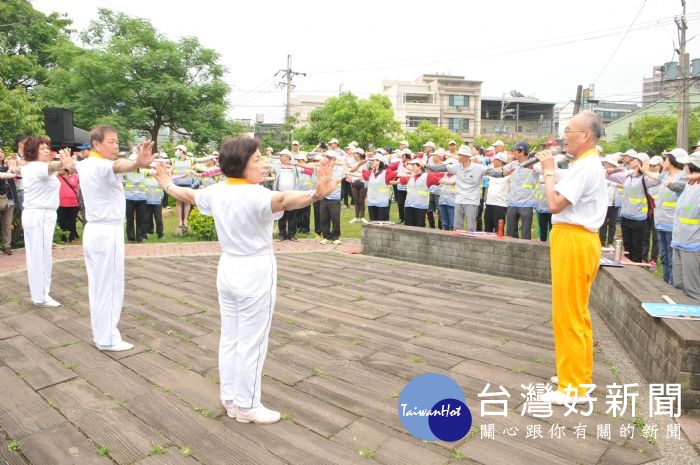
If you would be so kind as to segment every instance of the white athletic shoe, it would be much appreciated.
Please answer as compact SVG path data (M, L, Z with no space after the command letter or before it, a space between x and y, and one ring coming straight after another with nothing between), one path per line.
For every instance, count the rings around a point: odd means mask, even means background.
M361 222L364 224L368 224L370 222L365 218L361 218Z
M353 219L348 222L351 223L355 223L361 220L358 218L353 218Z
M332 243L335 245L340 245L343 243L338 239L334 240Z
M125 341L120 341L119 343L109 346L103 346L96 343L97 348L102 351L112 351L116 352L123 351L127 351L133 349L134 345L129 343Z
M222 404L226 410L227 415L231 418L236 418L238 414L238 407L233 404L233 401L226 401L222 400Z
M570 405L581 404L586 402L590 402L590 398L587 396L577 396L579 397L570 396L557 390L544 393L540 398L541 402L550 403L548 404L562 406L566 404Z
M552 376L550 379L550 383L556 385L558 385L558 376Z
M268 409L261 404L259 407L244 411L239 408L236 414L236 421L243 423L270 424L279 421L281 417L279 412Z
M33 302L34 305L38 307L42 307L55 308L60 306L61 304L53 299L52 297L48 296L44 302Z
M331 241L327 239L322 239L319 243L323 245L330 244Z

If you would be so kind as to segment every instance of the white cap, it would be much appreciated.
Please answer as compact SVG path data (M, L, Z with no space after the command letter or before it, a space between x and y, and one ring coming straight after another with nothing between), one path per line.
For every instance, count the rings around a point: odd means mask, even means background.
M332 144L334 144L332 143L339 144L338 139L334 138L332 139L327 143Z
M503 146L502 147L505 145L503 141L499 140L497 140L493 144L492 143L493 147L499 146Z
M280 157L282 155L286 155L290 157L291 159L291 153L288 149L284 149L279 152Z
M491 158L494 160L498 160L502 162L503 163L507 163L508 161L507 156L505 153L501 152L501 153L496 154Z
M649 157L646 153L642 152L637 153L637 152L632 151L635 153L633 154L627 154L632 158L634 158L638 160L643 163L645 162L649 162Z
M622 155L628 155L626 156L634 157L637 153L634 149L630 149L623 153L625 154Z
M700 168L700 153L696 152L692 153L692 154L677 158L677 162L683 164L692 164L699 168Z
M302 160L307 161L308 159L306 154L301 152L293 155L293 159L298 160Z
M471 156L471 150L469 146L463 145L458 149L458 150L457 154L460 155L467 156Z
M387 153L386 152L383 148L377 148L375 151L375 153L378 153L383 155Z
M672 154L676 159L683 158L684 158L688 156L688 152L685 150L681 148L675 148L668 153Z
M434 149L436 148L435 143L433 141L429 141L424 144L423 143L423 147L430 147Z
M328 150L322 155L325 155L327 157L335 158L337 157L337 153L333 150Z
M603 157L602 162L610 164L616 167L618 166L618 161L614 154L610 154Z
M448 143L448 145L456 145L456 141L454 140L450 140Z
M358 147L357 147L353 149L354 153L361 154L359 155L364 155L365 153L365 152L362 148Z
M300 145L298 141L294 140L295 141L292 141L291 145Z
M452 165L457 164L459 163L457 159L453 158L447 158L446 160L442 162L442 164L447 165Z
M373 160L377 160L386 164L388 162L387 157L381 154L378 154L373 157Z
M409 148L404 148L402 152L404 155L408 155L412 157L413 155L413 154Z
M265 150L266 152L269 151L274 152L274 149L271 147L267 147Z
M657 155L652 157L651 158L649 161L649 165L663 165L663 158L660 156Z
M180 150L184 152L185 153L187 153L187 147L181 144L179 146L178 144L175 148Z
M411 160L406 164L416 164L422 166L426 165L425 164L425 161L421 158L415 158Z
M443 148L439 148L431 155L435 155L444 157L446 153L444 149Z
M403 140L399 142L399 145L406 145L408 148L409 144L408 141L404 140Z

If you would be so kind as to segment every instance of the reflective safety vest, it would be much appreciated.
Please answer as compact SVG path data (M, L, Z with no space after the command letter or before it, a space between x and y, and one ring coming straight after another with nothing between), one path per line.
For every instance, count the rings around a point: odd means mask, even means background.
M546 197L545 188L545 184L538 183L537 185L535 197L536 197L536 211L539 213L550 213L551 211Z
M628 175L623 183L624 195L622 200L621 217L638 221L647 219L648 203L644 194L644 190L642 183L643 176L633 177Z
M163 197L163 190L152 176L147 176L144 183L145 185L145 189L147 204L152 205L157 205L161 204Z
M409 207L423 209L427 209L429 204L429 192L427 184L428 173L422 173L418 178L412 177L409 180L406 186L407 194L404 207Z
M691 185L687 184L678 199L674 218L671 247L686 251L700 251L700 184Z
M315 170L313 174L305 174L302 170L298 170L297 190L304 191L310 191L314 189L316 182Z
M126 200L138 201L147 200L145 186L145 176L141 172L137 171L135 172L128 172L123 175L124 188L124 192Z
M658 197L656 200L656 206L654 214L655 228L662 231L672 231L679 193L673 191L669 189L664 184L660 184L658 193ZM676 179L676 182L680 181L684 176L682 171Z
M397 173L401 174L402 173L406 174L410 174L411 170L405 166L404 166L403 162L400 162L397 169ZM397 186L397 190L402 191L407 191L407 185L404 185L398 182Z
M440 184L440 194L439 205L455 206L455 202L457 191L456 185L444 184ZM443 179L450 179L455 176L451 173L447 172L447 173Z
M523 168L518 165L515 169L514 173L510 176L510 188L509 193L508 206L519 207L533 207L536 205L535 196L535 190L539 176L539 174L528 168Z
M386 181L386 169L378 175L371 171L367 186L367 205L374 207L388 207L390 199L391 191L390 187Z
M326 199L331 200L340 200L341 196L341 185L340 180L344 179L345 177L343 169L343 165L340 163L335 163L332 170L332 178L338 181L335 189L332 193L325 197Z
M179 175L187 175L173 180L173 183L178 186L191 186L193 183L193 179L192 175L193 169L193 164L192 160L188 156L184 160L176 159L172 162L172 173L174 176Z

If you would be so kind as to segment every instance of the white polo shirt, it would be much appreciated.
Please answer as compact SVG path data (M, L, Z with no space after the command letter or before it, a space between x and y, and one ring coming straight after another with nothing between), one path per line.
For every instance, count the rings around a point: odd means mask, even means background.
M577 160L569 165L569 169L561 171L561 179L556 183L554 190L567 199L571 204L560 213L552 215L552 224L570 224L579 225L595 233L604 222L606 216L608 195L604 170L597 152L591 154L585 153Z
M125 220L125 197L120 174L114 173L113 168L114 161L95 156L92 152L88 158L77 163L76 167L80 180L80 187L85 205L85 211L88 223L103 224L123 224Z
M48 169L49 163L40 161L32 161L21 167L21 173L24 184L24 198L23 209L45 209L56 210L59 206L59 198L60 182L55 173L49 174Z

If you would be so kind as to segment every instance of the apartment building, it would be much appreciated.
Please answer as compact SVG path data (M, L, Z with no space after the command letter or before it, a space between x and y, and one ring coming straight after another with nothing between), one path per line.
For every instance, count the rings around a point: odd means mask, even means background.
M464 76L456 76L444 74L425 74L412 81L388 80L382 81L382 94L387 96L392 103L396 120L400 122L403 129L412 130L418 127L422 121L426 120L437 126L446 128L460 135L465 141L472 142L475 136L481 133L481 102L480 98L482 81L467 80Z
M679 66L678 62L668 62L663 65L653 67L652 76L643 78L642 106L646 106L660 100L678 100L682 81L679 77ZM690 61L690 80L688 87L688 92L700 92L700 59L694 59Z

